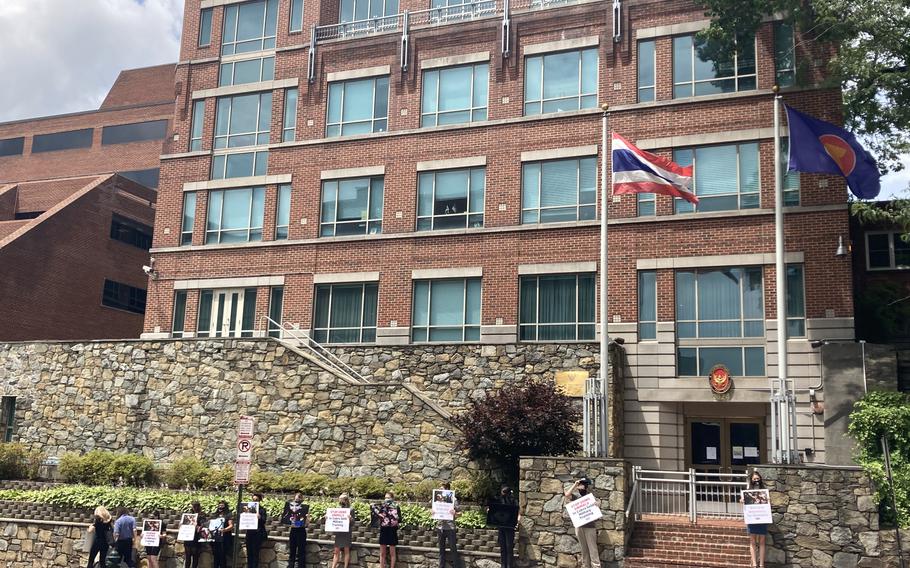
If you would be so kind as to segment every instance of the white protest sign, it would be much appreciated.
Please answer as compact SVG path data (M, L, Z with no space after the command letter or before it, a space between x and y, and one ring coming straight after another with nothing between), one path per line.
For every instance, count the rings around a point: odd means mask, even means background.
M259 503L255 501L243 503L239 523L239 530L254 530L258 529L258 519L259 521L258 511Z
M181 523L179 527L177 539L179 541L186 542L195 540L196 527L198 518L197 514L184 513L181 518Z
M454 511L455 495L454 491L441 489L433 490L432 509L432 518L435 520L454 520Z
M746 490L742 491L743 513L745 524L749 525L754 524L773 524L769 492L766 488L758 490Z
M596 520L603 516L601 511L597 504L593 494L588 494L580 498L567 503L565 506L574 526L576 528Z
M141 540L141 545L148 547L160 547L161 524L161 520L151 519L144 519Z
M349 532L350 522L350 508L327 508L325 516L325 532Z

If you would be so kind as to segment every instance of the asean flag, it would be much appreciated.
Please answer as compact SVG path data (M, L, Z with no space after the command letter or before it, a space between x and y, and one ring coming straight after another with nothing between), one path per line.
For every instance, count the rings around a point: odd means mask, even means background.
M786 106L789 130L789 170L810 173L826 173L844 176L852 193L861 199L873 199L880 193L880 173L875 160L858 142L852 134L833 124L815 118Z
M669 160L641 150L617 133L612 133L612 156L613 194L655 193L684 199L692 203L698 203L698 199L692 189L693 168L681 166Z

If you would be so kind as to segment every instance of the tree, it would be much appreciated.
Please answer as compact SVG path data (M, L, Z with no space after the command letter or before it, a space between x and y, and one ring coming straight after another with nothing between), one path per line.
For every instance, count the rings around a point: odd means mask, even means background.
M580 420L580 413L570 398L557 391L552 382L534 381L517 386L506 386L497 393L483 399L473 400L465 412L453 418L454 423L462 432L461 446L466 449L472 459L485 460L501 468L509 480L517 480L519 455L570 455L581 450L581 437L577 427Z
M907 190L908 197L894 200L888 203L882 203L855 201L851 205L851 212L862 225L870 225L888 228L893 227L902 232L901 238L906 242L910 242L910 190Z
M699 0L713 22L701 35L716 46L718 52L733 53L736 42L751 41L766 14L782 13L803 32L806 39L832 43L837 49L829 64L830 78L839 83L843 90L845 123L848 129L862 138L885 170L900 170L899 157L910 150L910 138L906 134L910 129L910 32L910 7L905 0Z

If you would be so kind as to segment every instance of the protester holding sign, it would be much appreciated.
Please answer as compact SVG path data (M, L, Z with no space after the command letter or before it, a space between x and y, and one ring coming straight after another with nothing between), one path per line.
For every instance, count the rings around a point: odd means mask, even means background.
M498 533L498 539L501 555L501 564L502 568L512 568L514 561L514 549L515 533L521 518L520 512L518 512L518 502L513 495L511 488L507 485L503 484L500 490L500 494L492 499L488 507L488 518L490 512L496 509L500 510L503 514L509 513L509 523L504 525L497 523ZM514 517L514 522L511 513L516 513Z
M307 538L307 527L310 521L309 510L309 505L302 503L302 493L297 492L292 500L285 503L280 523L290 526L289 535L289 559L288 568L305 568L305 561Z
M743 503L744 519L747 524L747 531L749 535L751 562L752 567L765 568L765 551L766 539L771 521L771 513L769 493L764 484L762 475L755 469L750 476L749 489L742 492L741 502ZM758 556L758 563L755 562Z
M148 568L159 568L158 559L161 547L166 543L166 539L164 525L163 521L159 519L144 519L142 527L142 537L141 542L144 548L147 559L147 564Z
M336 568L343 550L344 558L343 564L344 568L348 568L350 560L350 550L352 542L353 518L351 511L351 504L350 499L346 492L339 496L339 508L347 511L340 513L347 516L347 526L345 531L334 531L335 537L332 566L331 568Z
M576 516L573 521L577 538L581 549L584 566L588 568L600 568L600 560L597 542L597 530L596 523L600 513L599 504L589 492L591 481L585 477L576 481L564 494L570 516L575 512ZM584 500L586 508L570 507L570 503L577 500ZM579 525L577 519L582 516L582 521L590 518L591 520Z
M209 521L207 529L208 537L212 543L211 545L213 557L213 568L227 568L227 558L228 552L232 550L234 525L232 515L226 501L222 500L218 502L216 510Z
M395 568L396 562L396 547L398 543L398 528L400 524L401 514L400 508L394 500L393 492L386 492L384 502L371 506L371 511L377 520L379 528L379 549L380 553L379 562L379 567L384 568L388 550L389 568Z
M247 560L248 568L258 568L260 563L260 554L262 546L267 537L266 527L267 515L265 508L260 504L264 496L260 493L254 493L249 504L249 512L255 515L255 525L246 530L245 535L247 550Z
M182 541L184 546L184 568L198 568L202 545L201 546L200 539L202 528L206 525L206 521L201 509L201 505L198 501L194 501L191 505L191 512L182 515L181 524L178 535L178 540Z
M457 548L457 538L455 520L459 514L458 502L448 482L445 482L441 489L433 490L433 501L431 505L433 512L433 518L437 520L439 556L439 568L445 568L447 544L451 550L454 568L460 568L461 564Z

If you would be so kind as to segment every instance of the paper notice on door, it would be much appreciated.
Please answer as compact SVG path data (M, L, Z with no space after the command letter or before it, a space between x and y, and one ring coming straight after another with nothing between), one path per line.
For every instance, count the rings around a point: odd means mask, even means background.
M707 448L706 446L706 460L717 460L717 448L708 446Z
M759 457L758 447L744 446L744 458L755 458Z
M741 446L732 446L732 459L737 460L742 460L744 456L744 448Z

